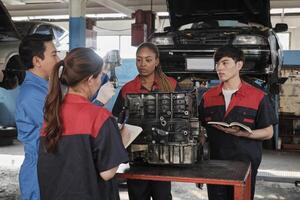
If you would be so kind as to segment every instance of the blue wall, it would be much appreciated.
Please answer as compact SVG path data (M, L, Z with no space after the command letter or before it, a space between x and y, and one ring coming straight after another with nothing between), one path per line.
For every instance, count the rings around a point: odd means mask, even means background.
M138 73L135 62L135 59L122 59L122 64L121 66L116 68L116 74L118 78L119 87L116 89L116 93L113 97L105 107L109 110L111 111L112 108L119 92L122 86L129 81L135 78Z
M284 65L288 65L289 66L293 65L296 66L300 66L300 51L298 50L291 50L287 51L283 51L284 58L283 61Z

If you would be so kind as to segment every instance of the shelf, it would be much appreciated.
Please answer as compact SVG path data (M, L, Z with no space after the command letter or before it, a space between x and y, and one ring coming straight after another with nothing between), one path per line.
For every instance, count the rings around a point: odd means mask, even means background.
M300 137L300 135L296 134L297 135L291 134L280 134L279 137Z
M300 150L300 144L282 144L282 149L289 150Z
M300 115L297 115L289 113L279 113L279 118L282 119L287 119L300 120Z
M281 139L282 149L289 150L300 150L300 132L299 127L296 127L296 121L298 121L300 120L300 116L299 115L295 115L288 113L280 113L279 118L279 136Z

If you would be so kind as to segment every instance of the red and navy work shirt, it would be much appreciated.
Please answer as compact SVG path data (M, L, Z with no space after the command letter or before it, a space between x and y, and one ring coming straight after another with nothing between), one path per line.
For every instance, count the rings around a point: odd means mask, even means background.
M42 132L38 163L38 173L40 188L41 199L46 200L60 200L107 200L110 192L110 182L105 181L98 175L102 172L118 166L120 164L128 161L128 156L123 144L117 123L109 111L105 109L92 104L82 96L71 94L65 96L62 106L63 135L58 144L58 148L56 153L47 153L43 145L45 136Z
M158 82L158 80L156 77L155 79L152 86L151 90L149 90L142 85L141 77L138 75L137 74L136 78L129 82L124 85L121 89L114 105L112 112L114 116L118 116L119 114L122 110L125 103L125 98L127 94L134 93L147 93L151 92L158 91L160 90ZM170 84L173 89L176 90L177 88L177 82L174 78L170 77L167 77Z
M208 139L210 143L210 154L212 159L229 160L235 160L251 162L252 166L252 169L256 170L261 162L262 148L262 142L259 140L250 139L243 137L239 137L229 134L227 134L205 123L212 121L223 121L228 123L235 122L239 122L248 126L253 130L265 128L269 126L277 123L276 115L268 97L262 90L258 89L243 81L242 82L238 90L232 95L230 103L226 111L224 97L222 93L222 84L207 91L203 97L199 107L199 118L207 130Z

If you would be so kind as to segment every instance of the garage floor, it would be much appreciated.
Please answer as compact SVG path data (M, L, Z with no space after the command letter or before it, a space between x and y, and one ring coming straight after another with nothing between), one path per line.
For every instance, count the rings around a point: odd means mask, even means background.
M256 185L256 192L255 199L271 199L294 200L300 200L300 187L295 187L295 181L300 181L300 152L265 151L263 153L263 160L258 173L258 181ZM18 142L14 140L14 145L0 147L0 200L9 200L20 199L18 184L18 171L23 159L23 146ZM172 183L172 192L174 200L192 200L207 199L206 190L205 185L202 190L197 189L194 184L184 183ZM126 185L120 187L120 194L121 200L128 200Z

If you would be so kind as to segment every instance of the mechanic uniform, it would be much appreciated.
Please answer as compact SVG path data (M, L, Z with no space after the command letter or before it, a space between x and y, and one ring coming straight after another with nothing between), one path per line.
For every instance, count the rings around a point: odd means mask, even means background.
M251 196L253 200L255 189L255 185L257 170L261 162L262 152L262 141L240 137L225 133L205 123L212 121L223 121L228 123L235 122L239 122L248 126L253 130L265 128L269 126L277 123L277 121L274 110L267 95L261 90L252 86L245 82L243 80L238 90L231 95L231 100L226 111L225 108L225 103L222 91L222 84L211 89L206 92L203 97L199 109L199 118L207 130L207 134L210 145L210 153L211 159L243 161L247 163L251 163ZM208 194L210 200L219 200L233 199L233 187L227 186L208 185Z
M120 132L116 122L109 111L101 107L95 105L85 98L79 95L73 94L67 94L62 105L62 111L61 115L64 128L63 134L58 144L57 153L47 153L43 145L46 136L42 132L38 163L38 174L40 186L41 200L110 200L114 198L110 196L110 182L103 180L100 176L100 172L116 167L120 164L128 161L128 157L127 152L123 145Z
M40 130L42 126L43 118L43 110L46 96L48 92L48 81L26 70L26 75L23 83L20 88L20 92L17 98L16 111L15 117L18 134L17 139L23 143L24 147L25 156L24 160L20 169L19 178L19 182L21 195L23 200L36 200L40 199L39 187L38 183L37 172L37 167L38 151L40 134Z
M150 196L155 200L167 200L172 199L171 190L171 182L154 181L140 180L136 180L128 179L127 182L129 197L130 200L150 200ZM119 116L122 110L125 103L125 98L127 93L148 93L154 91L159 91L158 79L154 80L151 91L142 86L141 78L138 74L135 79L125 84L120 91L113 108L112 112L114 116ZM168 77L168 79L173 89L177 89L177 83L175 79Z

